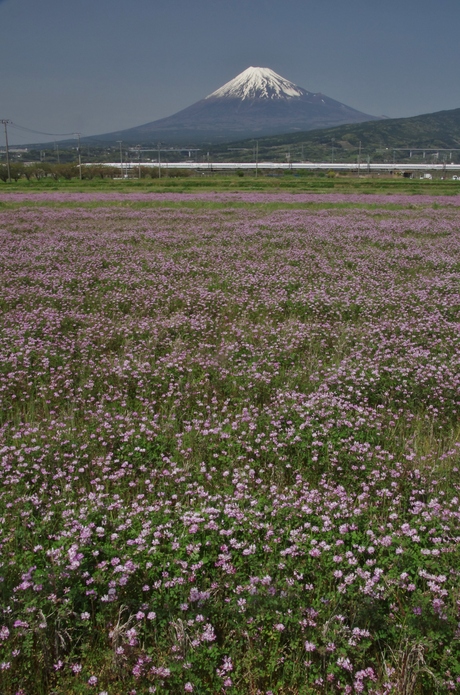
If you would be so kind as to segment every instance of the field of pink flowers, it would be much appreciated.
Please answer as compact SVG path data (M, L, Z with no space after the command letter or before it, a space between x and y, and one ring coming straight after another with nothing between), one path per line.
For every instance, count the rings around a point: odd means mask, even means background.
M0 689L1 695L194 693L198 695L422 694L460 692L460 199L368 196L269 196L290 208L270 210L261 194L210 195L220 209L179 207L187 196L163 196L164 207L129 207L136 196L108 200L47 194L25 197L2 195L0 211L0 400ZM353 202L356 209L294 209L292 202ZM228 208L235 195L246 207Z

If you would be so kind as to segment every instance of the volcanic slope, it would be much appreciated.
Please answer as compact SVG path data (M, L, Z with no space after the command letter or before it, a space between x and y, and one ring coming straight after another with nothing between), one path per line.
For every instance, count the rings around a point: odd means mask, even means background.
M119 140L140 143L160 141L167 143L187 143L218 142L283 133L289 133L373 120L377 118L360 112L320 93L309 92L279 75L269 68L249 67L236 77L203 99L168 117L133 128L92 137L92 140L110 141Z

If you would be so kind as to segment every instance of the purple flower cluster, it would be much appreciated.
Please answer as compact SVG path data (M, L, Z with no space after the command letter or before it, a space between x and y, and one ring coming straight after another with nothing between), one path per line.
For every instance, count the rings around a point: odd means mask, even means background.
M294 192L296 193L285 192L281 193L245 192L235 190L230 192L181 193L171 192L132 192L128 193L106 192L58 192L54 191L0 192L0 202L17 203L32 202L36 203L73 204L77 203L118 204L169 202L183 203L192 202L210 203L208 202L224 203L239 202L247 204L259 203L316 204L338 204L347 203L373 205L428 206L434 204L460 206L460 196L455 195L393 194L307 193Z
M263 201L261 194L203 194L192 199L222 201L222 209L24 207L0 210L1 309L0 360L0 576L0 690L42 692L53 682L110 688L111 679L122 679L139 692L242 692L250 681L260 694L282 681L297 691L381 694L401 689L402 663L412 663L414 680L435 673L438 692L452 691L456 647L459 638L460 406L460 215L455 197L439 210L400 196L401 209L263 210L249 204ZM88 202L92 194L35 194L33 200ZM387 203L392 197L350 196L345 201ZM248 203L246 209L229 209L225 203L236 198ZM279 201L303 202L307 196L283 194ZM119 200L110 194L96 194L100 202ZM162 194L155 199L187 200ZM331 196L308 196L325 203Z

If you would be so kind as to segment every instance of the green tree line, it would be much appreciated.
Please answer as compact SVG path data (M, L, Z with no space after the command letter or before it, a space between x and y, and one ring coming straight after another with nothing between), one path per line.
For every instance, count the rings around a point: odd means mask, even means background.
M55 181L76 179L80 178L80 170L77 164L70 163L66 164L42 163L25 164L12 162L10 166L9 176L11 180L16 182L21 179L32 180L38 180L48 178L54 179ZM120 177L120 169L116 167L96 165L82 165L81 170L81 178L86 180L97 179L112 179ZM157 167L135 167L128 176L135 178L149 178L158 178L159 174ZM190 175L189 171L171 169L162 173L163 176L186 177ZM0 181L8 182L8 167L4 164L0 164Z

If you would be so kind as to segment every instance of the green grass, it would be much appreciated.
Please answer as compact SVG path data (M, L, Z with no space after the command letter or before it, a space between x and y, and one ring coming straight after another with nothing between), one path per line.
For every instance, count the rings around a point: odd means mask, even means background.
M178 209L217 210L241 209L247 208L249 204L251 208L268 213L278 210L318 210L335 209L339 210L354 209L383 210L393 211L407 209L412 206L393 203L384 204L368 203L334 203L330 202L318 203L291 203L279 201L255 203L250 203L243 201L202 201L190 200L168 201L155 200L145 201L120 201L116 200L74 201L58 202L50 200L42 200L38 201L28 200L28 201L0 203L0 209L10 209L46 207L71 209L76 208L94 209L104 207L130 209L157 208Z
M192 176L188 178L171 178L166 176L160 179L100 180L84 180L56 181L49 179L41 179L37 181L22 180L10 183L0 182L0 195L4 192L41 192L45 191L92 192L118 192L122 193L137 192L143 193L154 192L221 192L232 191L291 192L376 194L435 195L458 195L460 191L460 183L449 180L414 180L381 176L373 178L356 179L350 176L341 176L331 179L317 175L313 176L301 174L297 175L286 173L279 177L246 175L242 177L217 174L210 176Z

